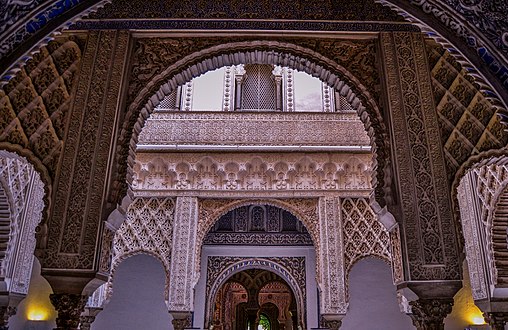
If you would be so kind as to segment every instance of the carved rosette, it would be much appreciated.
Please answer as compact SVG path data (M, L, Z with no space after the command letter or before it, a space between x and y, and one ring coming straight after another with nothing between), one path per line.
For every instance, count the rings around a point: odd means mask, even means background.
M419 299L419 300L410 302L412 312L411 316L414 326L419 330L444 330L444 320L449 313L452 311L453 299Z
M57 325L56 330L70 330L77 329L80 322L80 316L83 311L87 301L89 297L78 294L71 294L64 293L60 294L50 294L50 299L58 314L56 321Z

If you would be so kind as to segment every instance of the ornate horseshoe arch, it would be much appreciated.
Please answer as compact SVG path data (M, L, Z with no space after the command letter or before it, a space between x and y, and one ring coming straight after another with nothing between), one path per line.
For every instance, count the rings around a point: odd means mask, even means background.
M223 268L215 280L208 286L209 279L207 279L206 321L205 327L207 326L212 314L213 302L219 288L233 275L242 271L250 269L263 269L275 273L285 280L295 295L297 302L297 307L300 324L306 324L305 311L306 297L305 286L305 282L298 281L290 270L271 258L260 258L238 257L241 260L228 265L227 263L224 269ZM222 257L216 257L220 259Z
M381 112L371 90L361 83L360 79L340 64L310 49L298 45L273 41L260 40L239 42L229 42L219 38L211 42L218 45L200 45L198 40L192 47L197 50L183 58L172 63L162 72L142 84L134 79L131 83L130 100L126 115L127 119L138 117L132 129L128 120L123 128L119 144L130 150L119 153L128 155L126 172L127 182L130 187L132 180L133 167L135 163L136 150L139 134L143 128L147 119L154 109L164 98L179 86L204 73L225 66L241 64L270 64L283 66L308 73L326 83L348 100L361 119L370 138L373 157L373 170L376 174L372 176L372 187L374 187L376 202L383 207L386 203L385 198L391 199L391 176L389 168L390 160L389 144L387 140L387 131L382 118ZM139 42L145 47L157 47L152 41L140 39ZM174 42L173 38L168 40L169 43ZM120 164L124 161L119 159Z

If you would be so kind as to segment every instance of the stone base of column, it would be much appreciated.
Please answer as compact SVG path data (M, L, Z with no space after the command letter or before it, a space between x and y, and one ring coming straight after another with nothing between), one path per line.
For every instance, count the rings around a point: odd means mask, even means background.
M58 294L50 294L50 300L58 314L56 321L57 327L55 330L73 330L78 329L81 314L83 311L87 301L89 297L78 294L72 294L60 293Z

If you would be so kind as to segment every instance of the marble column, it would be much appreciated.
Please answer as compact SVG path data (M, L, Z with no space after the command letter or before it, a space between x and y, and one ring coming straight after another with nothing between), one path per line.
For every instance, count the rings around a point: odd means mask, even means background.
M54 330L73 330L78 328L80 321L80 317L85 307L88 297L78 294L59 293L59 294L50 294L50 300L58 314L56 321L57 326Z

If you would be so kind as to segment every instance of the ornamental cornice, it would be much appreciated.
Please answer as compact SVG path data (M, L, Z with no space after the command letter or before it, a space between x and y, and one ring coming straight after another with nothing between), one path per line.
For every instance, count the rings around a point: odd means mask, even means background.
M310 154L298 153L211 153L207 154L197 153L138 153L134 170L134 178L131 187L134 191L159 191L169 193L176 191L196 192L203 191L231 191L244 192L281 191L291 195L297 191L327 191L331 192L346 191L371 191L372 154L314 153Z

